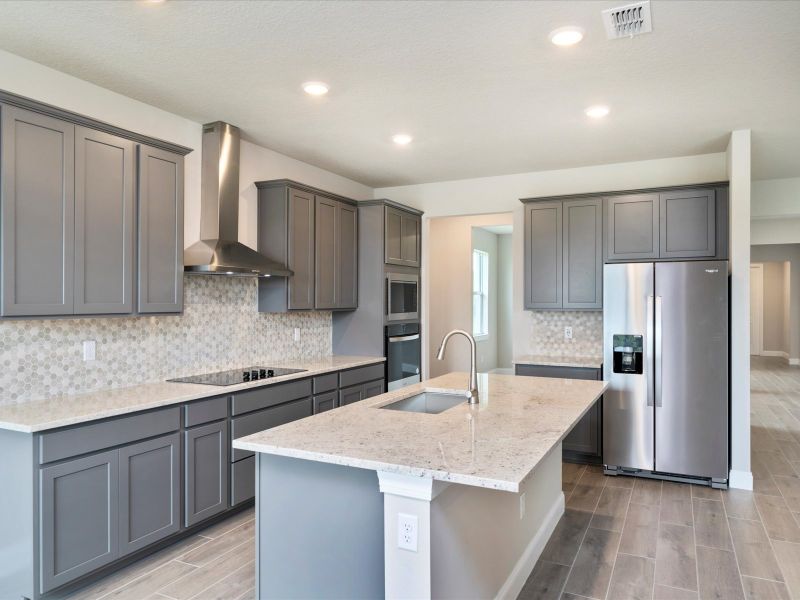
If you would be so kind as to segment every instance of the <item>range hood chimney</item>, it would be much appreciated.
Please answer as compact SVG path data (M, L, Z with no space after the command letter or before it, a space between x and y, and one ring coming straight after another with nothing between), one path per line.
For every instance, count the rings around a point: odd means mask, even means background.
M201 239L184 251L184 271L192 274L265 277L272 276L290 277L294 273L238 241L239 189L240 130L236 127L220 121L203 125L201 183Z

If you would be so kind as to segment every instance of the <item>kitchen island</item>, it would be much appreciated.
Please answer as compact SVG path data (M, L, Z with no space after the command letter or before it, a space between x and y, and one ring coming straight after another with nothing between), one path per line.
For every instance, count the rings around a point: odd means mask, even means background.
M443 399L438 394L462 393L468 378L465 373L453 373L234 441L235 448L256 452L257 562L257 598L325 597L330 598L461 598L516 597L565 508L561 485L561 440L603 394L605 382L486 374L479 375L480 404L471 406L463 400L436 415L424 411L424 399L406 400L426 391L430 405ZM306 564L305 570L288 568L293 564Z

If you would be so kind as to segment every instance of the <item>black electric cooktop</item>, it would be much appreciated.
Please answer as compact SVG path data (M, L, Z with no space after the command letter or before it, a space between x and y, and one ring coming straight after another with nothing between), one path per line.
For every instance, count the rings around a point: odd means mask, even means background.
M259 367L255 366L239 369L203 374L172 379L168 379L169 382L190 383L223 386L233 385L241 383L273 378L306 371L305 369L278 368L270 367Z

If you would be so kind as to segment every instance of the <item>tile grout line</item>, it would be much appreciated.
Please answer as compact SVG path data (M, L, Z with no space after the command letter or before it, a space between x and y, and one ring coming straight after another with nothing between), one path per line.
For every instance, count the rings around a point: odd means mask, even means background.
M608 596L611 590L611 584L613 580L614 573L616 566L618 557L620 553L619 548L621 544L622 534L628 518L633 489L631 488L625 513L625 517L623 520L622 529L619 533L619 537L614 555L614 559L611 568L611 572L604 597L604 599L609 600ZM653 589L651 589L651 598L654 592L655 576L653 578Z

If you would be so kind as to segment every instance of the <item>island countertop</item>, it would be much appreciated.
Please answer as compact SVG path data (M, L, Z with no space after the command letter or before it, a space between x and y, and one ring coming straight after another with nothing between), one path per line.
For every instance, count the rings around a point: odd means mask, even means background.
M474 486L514 492L545 456L557 445L603 393L608 384L604 382L491 374L479 374L480 405L470 406L465 402L438 414L383 410L378 407L424 392L463 392L468 379L467 373L450 373L424 382L235 440L232 445L238 449L360 468L391 472Z

